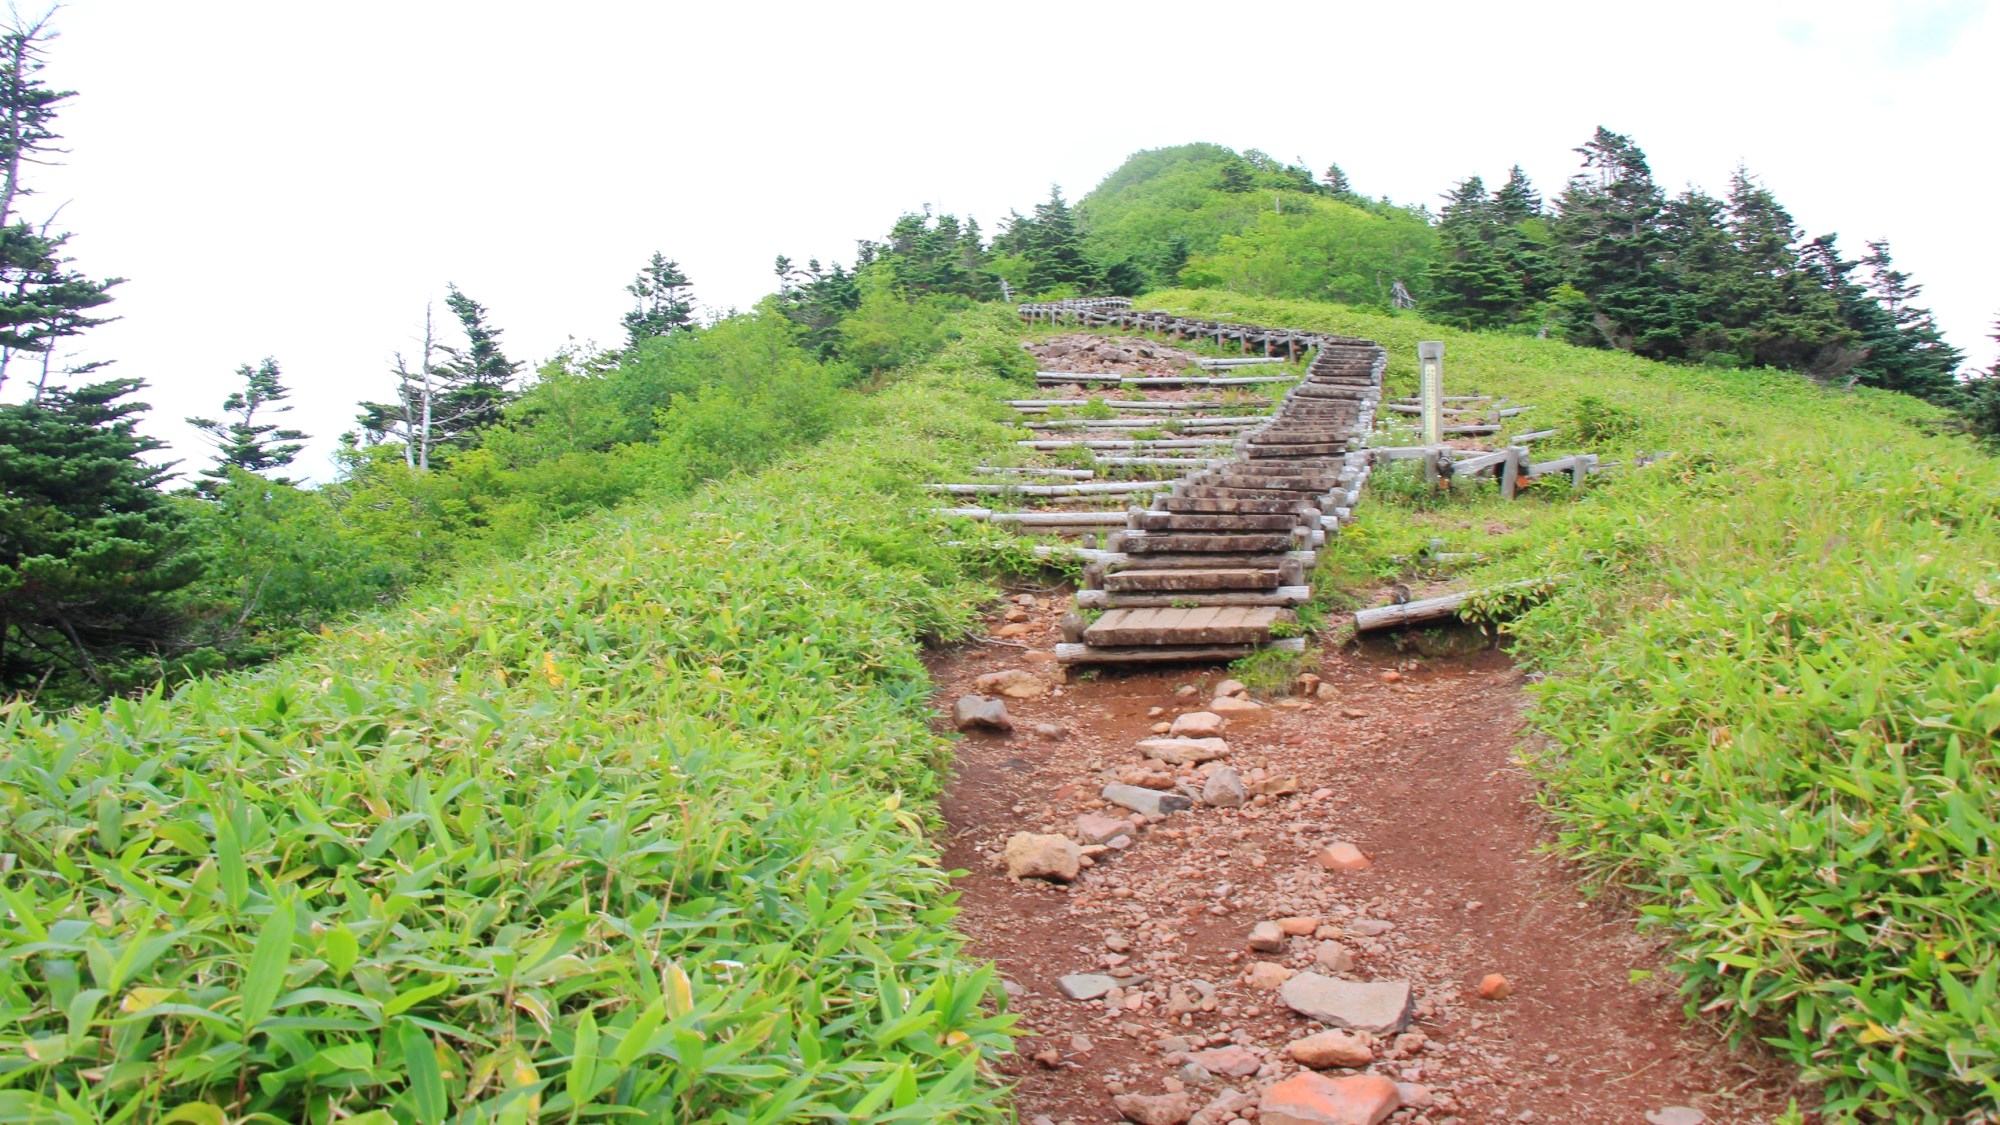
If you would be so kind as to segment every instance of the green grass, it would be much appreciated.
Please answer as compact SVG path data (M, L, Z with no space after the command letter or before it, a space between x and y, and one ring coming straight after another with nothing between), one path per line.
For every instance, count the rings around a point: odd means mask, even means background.
M1372 337L1389 348L1391 389L1412 390L1416 342L1443 339L1448 393L1500 392L1539 408L1515 420L1522 429L1561 426L1556 438L1535 444L1538 460L1583 450L1622 460L1639 450L1674 450L1667 462L1594 479L1581 497L1552 480L1509 505L1486 484L1441 502L1397 487L1375 488L1359 523L1328 548L1320 581L1397 577L1408 569L1389 560L1434 537L1489 560L1460 572L1468 588L1539 575L1566 575L1552 597L1509 623L1519 657L1545 671L1523 753L1542 778L1564 850L1639 899L1644 919L1668 937L1690 1002L1767 1041L1822 1085L1830 1117L1906 1121L1962 1120L2000 1105L2000 759L2000 464L1963 439L1937 436L1941 413L1916 401L1880 392L1833 393L1781 372L1678 368L1519 336L1460 333L1415 318L1201 290L1142 297L1141 306Z
M0 1121L576 1121L1002 1120L986 1061L1009 1044L992 970L963 957L931 829L949 743L933 732L919 638L962 634L987 592L966 560L1007 562L1006 549L953 555L911 510L929 503L916 484L965 467L1003 440L997 399L1021 393L979 373L978 339L1012 334L1009 312L970 313L968 335L921 375L877 395L839 441L671 504L637 504L585 521L530 557L503 562L327 637L267 669L65 714L0 709Z

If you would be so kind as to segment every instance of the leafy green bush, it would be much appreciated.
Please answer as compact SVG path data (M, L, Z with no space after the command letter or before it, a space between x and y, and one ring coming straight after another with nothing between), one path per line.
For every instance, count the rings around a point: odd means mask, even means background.
M0 715L0 1120L519 1121L625 1116L648 1120L1000 1120L982 1061L1008 1043L990 970L963 960L929 828L946 744L932 729L918 636L962 634L982 591L909 508L926 504L916 482L963 466L997 442L995 382L961 346L925 375L861 403L853 437L728 485L582 520L524 559L496 561L259 671L55 717L12 703Z
M1967 440L1934 436L1941 411L1896 393L1834 393L1782 372L1668 367L1545 341L1458 332L1421 321L1312 304L1179 291L1152 300L1173 310L1370 336L1390 348L1392 386L1410 388L1418 339L1443 339L1450 391L1498 390L1567 422L1535 455L1674 449L1664 462L1599 478L1578 498L1559 485L1507 503L1487 489L1448 501L1472 526L1500 515L1515 529L1491 563L1465 573L1468 588L1560 575L1548 600L1512 620L1518 655L1549 673L1539 690L1530 755L1568 851L1641 898L1644 918L1669 936L1690 1001L1772 1044L1825 1086L1826 1109L1835 1119L1971 1120L2000 1101L2000 756L2000 465ZM1376 489L1360 523L1328 546L1328 563L1351 573L1379 566L1424 516Z

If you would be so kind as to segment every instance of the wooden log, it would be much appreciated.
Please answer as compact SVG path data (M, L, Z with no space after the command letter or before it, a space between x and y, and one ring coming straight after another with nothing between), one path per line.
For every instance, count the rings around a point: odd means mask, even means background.
M1041 450L1055 450L1081 448L1094 449L1160 450L1165 449L1203 449L1226 448L1232 443L1225 441L1190 439L1159 439L1155 440L1022 440L1015 443L1019 447Z
M1063 485L1035 485L1000 482L965 484L925 484L926 489L954 495L971 496L1002 492L1027 496L1056 497L1119 495L1170 490L1175 482L1171 480L1157 481L1122 481L1104 482L1094 481Z
M1517 435L1512 439L1514 443L1521 444L1554 436L1559 430L1555 428L1551 428Z
M975 467L979 472L1004 473L1021 475L1054 477L1075 480L1087 480L1096 476L1093 470L1023 466L1002 466L980 465Z
M1282 586L1270 591L1223 591L1196 593L1164 594L1120 593L1099 589L1077 591L1075 603L1084 608L1199 606L1270 606L1289 607L1303 604L1311 599L1311 587L1301 586Z
M1545 580L1532 579L1478 591L1470 591L1395 605L1359 610L1353 615L1357 633L1420 623L1454 617L1467 601L1473 597L1504 590L1543 585Z
M1260 650L1305 652L1306 640L1302 637L1292 637L1256 644L1193 646L1141 646L1126 648L1101 648L1083 644L1060 643L1055 646L1056 661L1065 664L1113 664L1209 662L1233 660Z

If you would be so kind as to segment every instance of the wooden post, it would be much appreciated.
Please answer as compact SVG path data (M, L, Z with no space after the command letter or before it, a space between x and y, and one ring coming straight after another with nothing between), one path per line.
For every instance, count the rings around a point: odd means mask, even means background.
M1428 486L1435 488L1440 478L1439 464L1440 452L1439 448L1430 448L1425 451L1423 458L1423 465L1425 481Z
M1439 340L1419 343L1420 383L1420 399L1422 411L1422 441L1431 447L1442 443L1443 381L1442 365L1443 345Z
M1507 449L1508 456L1501 466L1500 473L1500 487L1502 498L1511 500L1517 496L1519 475L1526 451L1523 447L1517 446Z

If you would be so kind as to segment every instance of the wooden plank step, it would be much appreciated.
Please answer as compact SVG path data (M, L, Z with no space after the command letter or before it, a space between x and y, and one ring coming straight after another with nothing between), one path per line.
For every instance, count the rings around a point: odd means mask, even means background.
M1212 513L1192 514L1163 511L1141 511L1138 517L1138 526L1147 531L1267 531L1272 532L1287 531L1299 525L1301 517L1293 512L1269 514L1249 513Z
M1253 445L1245 451L1249 457L1261 459L1305 455L1312 456L1345 452L1349 446L1345 441L1332 443L1310 443L1294 445Z
M1279 607L1203 606L1189 607L1110 609L1083 632L1083 643L1097 647L1172 645L1249 644L1265 640L1274 624L1290 618L1289 612Z
M1182 486L1180 495L1196 498L1261 500L1285 500L1308 503L1324 493L1320 490L1289 488L1261 488L1220 485L1193 484Z
M1293 546L1293 537L1289 532L1281 534L1163 533L1132 531L1121 535L1112 547L1131 555L1165 553L1215 553L1248 554L1283 551Z
M1302 636L1270 642L1263 645L1247 644L1196 646L1157 646L1109 647L1063 643L1054 646L1058 662L1067 665L1090 664L1118 664L1211 663L1234 660L1262 649L1274 649L1293 652L1304 652L1305 640Z
M1097 589L1078 590L1075 596L1076 606L1087 608L1184 607L1214 605L1263 606L1291 607L1306 603L1311 597L1311 587L1302 585L1276 587L1272 590L1159 593L1123 593Z
M1162 496L1155 501L1156 510L1172 513L1239 513L1262 514L1298 513L1311 505L1285 499L1219 499L1190 496Z
M1219 591L1228 590L1274 590L1282 585L1280 570L1273 568L1222 568L1207 570L1183 569L1149 570L1121 570L1107 574L1104 579L1104 589L1115 593L1132 592Z

